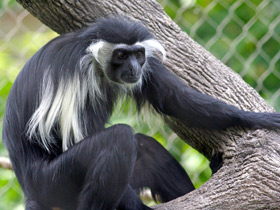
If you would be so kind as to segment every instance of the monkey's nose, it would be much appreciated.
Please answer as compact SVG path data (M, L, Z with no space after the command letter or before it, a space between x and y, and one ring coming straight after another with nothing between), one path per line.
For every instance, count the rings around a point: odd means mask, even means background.
M130 76L135 76L136 74L136 70L134 68L130 68Z

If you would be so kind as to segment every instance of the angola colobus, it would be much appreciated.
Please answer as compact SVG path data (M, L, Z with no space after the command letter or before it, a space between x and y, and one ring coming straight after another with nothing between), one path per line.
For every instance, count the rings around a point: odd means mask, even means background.
M186 86L162 64L165 54L163 47L142 24L120 17L101 18L95 23L83 30L59 36L44 46L28 61L18 76L11 90L7 103L4 123L3 138L8 149L15 173L23 189L26 199L26 209L46 210L55 207L67 210L128 209L132 210L149 209L139 200L134 191L146 187L150 187L153 195L158 195L164 202L173 199L194 189L186 173L170 154L153 139L142 134L134 134L131 127L120 124L105 129L104 126L111 114L115 103L120 95L127 94L134 98L139 110L147 101L159 113L178 118L192 127L211 129L223 129L233 126L242 126L252 128L280 128L280 115L276 113L256 113L244 111L196 91Z

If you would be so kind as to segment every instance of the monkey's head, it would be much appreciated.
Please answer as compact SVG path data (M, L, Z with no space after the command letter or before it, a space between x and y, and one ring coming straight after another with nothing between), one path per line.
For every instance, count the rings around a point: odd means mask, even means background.
M109 79L115 82L120 83L132 83L130 84L136 83L139 81L142 75L142 68L146 60L145 53L145 49L143 46L139 45L125 45L121 46L122 45L115 47L112 53L110 62L109 63L109 67L106 72Z
M149 70L148 65L149 57L158 57L155 52L160 52L161 56L161 60L165 58L165 50L159 42L153 38L153 35L139 22L132 21L125 18L117 17L119 18L103 18L98 21L93 26L95 32L98 36L99 39L95 41L86 49L91 54L98 65L101 67L102 71L106 78L115 83L123 85L131 86L141 83L145 72Z

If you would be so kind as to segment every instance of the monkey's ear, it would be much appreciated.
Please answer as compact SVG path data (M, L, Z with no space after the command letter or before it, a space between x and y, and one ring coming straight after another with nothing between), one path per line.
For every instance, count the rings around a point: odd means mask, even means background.
M164 48L161 44L160 42L155 39L147 39L149 40L145 40L140 43L145 47L147 57L155 56L158 52L161 54L160 57L163 63L165 61L166 57L166 52Z
M86 51L91 54L92 54L92 55L98 63L100 63L99 54L100 49L104 46L105 42L101 40L98 41L93 43L88 47Z

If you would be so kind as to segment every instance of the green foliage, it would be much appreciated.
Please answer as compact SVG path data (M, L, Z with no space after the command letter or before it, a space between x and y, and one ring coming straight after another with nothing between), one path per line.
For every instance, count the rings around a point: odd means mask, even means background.
M169 0L157 0L163 5L165 10L170 17L174 18L178 25L192 37L196 41L202 45L223 62L237 72L241 74L247 83L260 92L262 96L278 110L280 110L280 98L279 94L272 98L273 93L279 89L280 79L279 71L280 63L279 59L280 37L280 23L279 19L280 1L269 0L265 1L257 0L222 0L218 1L202 0L183 0L179 1ZM190 2L193 2L187 8L186 6L182 13L181 8Z
M0 169L0 175L1 173L0 180L0 202L0 210L13 209L23 209L23 194L13 172L8 170Z
M10 39L8 43L4 40L0 40L0 44L2 51L0 51L0 141L2 134L2 128L5 105L11 86L19 71L27 60L30 57L42 46L49 40L55 36L55 33L51 32L43 33L43 34L32 32L34 33L30 33L20 34ZM6 209L20 210L24 209L23 204L23 195L20 187L17 181L13 172L4 169L0 169L0 210L8 210ZM0 156L7 156L7 151L4 149L2 144L0 142ZM24 52L24 55L21 53Z
M10 7L12 7L16 4L16 0L8 0L10 1L1 0L0 3L0 12L3 7L4 7L5 3Z

